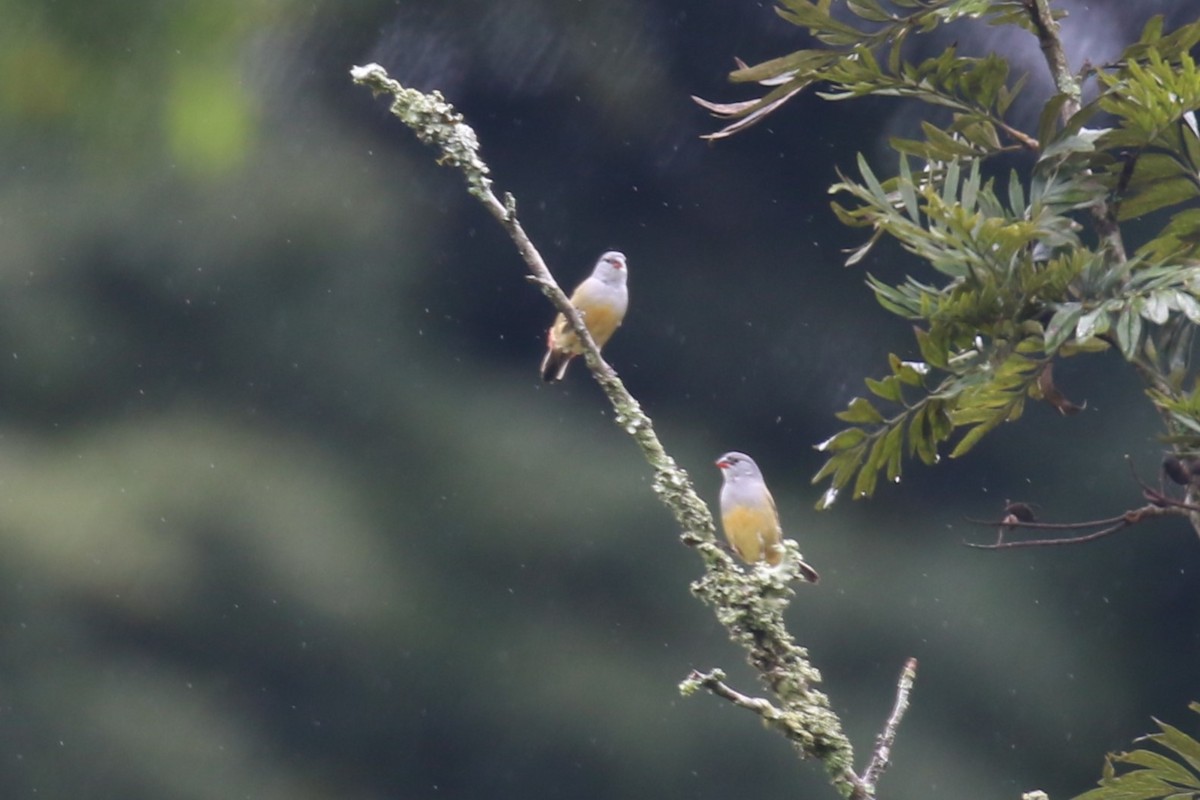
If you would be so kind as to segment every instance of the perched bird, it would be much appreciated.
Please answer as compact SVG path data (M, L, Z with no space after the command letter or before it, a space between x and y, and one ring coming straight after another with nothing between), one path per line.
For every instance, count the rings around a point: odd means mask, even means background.
M621 252L609 251L600 256L590 276L577 287L569 300L581 314L585 325L598 347L602 348L622 323L628 304L626 257ZM555 319L547 335L547 351L541 365L543 381L552 382L561 380L570 362L574 357L583 353L583 346L561 312Z
M737 452L728 452L717 459L716 464L722 471L723 483L720 495L720 505L722 524L729 543L735 552L746 562L752 564L765 560L771 566L779 565L783 557L782 532L776 505L757 464L747 455ZM807 563L800 561L798 567L806 580L812 583L819 582L819 574Z

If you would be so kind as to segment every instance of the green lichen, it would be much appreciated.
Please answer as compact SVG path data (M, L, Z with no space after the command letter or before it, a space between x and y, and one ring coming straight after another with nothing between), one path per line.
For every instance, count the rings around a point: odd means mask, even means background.
M351 69L351 76L356 83L369 87L376 93L389 93L394 97L390 111L411 129L422 143L438 147L441 152L439 163L459 170L465 175L471 195L481 198L490 192L491 180L487 177L490 170L479 154L480 146L475 132L438 90L427 94L415 89L404 87L392 78L377 63Z

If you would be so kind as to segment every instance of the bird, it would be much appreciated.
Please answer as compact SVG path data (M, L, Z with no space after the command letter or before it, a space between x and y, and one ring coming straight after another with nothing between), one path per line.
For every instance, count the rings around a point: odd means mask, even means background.
M580 312L586 327L600 349L605 345L622 322L628 306L627 265L625 254L617 251L609 251L602 254L596 263L590 276L577 286L570 298L572 305ZM582 345L563 314L559 312L547 334L547 351L541 365L542 379L547 382L561 381L572 358L583 353Z
M763 561L772 566L779 565L784 555L781 526L775 503L758 466L751 457L743 453L732 451L720 456L715 463L722 473L723 483L720 494L720 507L722 524L727 540L734 551L745 563L754 564ZM817 583L820 577L815 569L801 560L797 565L799 571L808 582Z

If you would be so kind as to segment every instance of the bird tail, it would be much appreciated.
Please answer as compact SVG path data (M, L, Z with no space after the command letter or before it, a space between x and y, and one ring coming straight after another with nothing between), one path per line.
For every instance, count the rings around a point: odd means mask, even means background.
M806 582L815 584L819 582L820 578L819 573L811 566L802 560L797 561L798 572L803 576Z
M541 365L541 376L543 381L549 383L561 381L574 354L550 346L547 351Z
M820 579L819 573L802 559L796 550L794 543L787 545L780 543L766 549L765 558L770 566L777 566L783 562L787 555L790 564L793 560L797 571L806 582L817 584ZM788 552L789 548L792 552L789 556ZM783 540L788 543L792 540Z

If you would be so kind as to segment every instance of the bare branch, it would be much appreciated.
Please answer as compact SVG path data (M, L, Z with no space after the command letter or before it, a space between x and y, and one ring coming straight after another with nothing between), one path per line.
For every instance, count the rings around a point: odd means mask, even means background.
M992 520L983 520L969 517L965 520L973 524L998 527L1008 530L1019 528L1030 529L1061 530L1073 530L1086 529L1118 523L1124 520L1125 514L1109 518L1070 523L1054 523L1031 521L1020 521L1009 518L996 521Z
M874 796L877 783L881 774L890 764L890 753L893 746L899 725L908 707L910 694L915 680L918 663L915 658L909 658L903 669L898 682L895 703L883 729L876 741L876 746L871 759L861 778L862 783L868 796Z
M965 546L977 549L994 550L1080 544L1091 542L1117 532L1129 526L1130 522L1122 521L1121 523L1105 528L1093 533L1074 537L1054 539L1042 539L1011 541L1005 541L999 540L992 544L986 544L963 542Z
M966 546L977 549L994 550L1085 544L1113 534L1147 520L1164 516L1179 516L1186 513L1179 502L1164 498L1169 504L1154 503L1127 511L1119 517L1080 523L1053 524L1047 523L1023 522L1007 519L997 523L980 523L999 526L997 541L991 544L964 542ZM1004 541L1003 537L1006 530L1026 528L1067 530L1094 527L1102 524L1102 529L1083 535L1063 538Z
M1068 523L1051 523L1034 520L1032 511L1027 504L1018 502L1006 505L1004 517L997 521L982 520L968 517L967 521L973 524L995 527L997 531L996 541L991 544L964 542L967 547L990 550L1084 544L1106 537L1144 521L1164 516L1183 516L1191 520L1200 510L1200 506L1170 497L1162 489L1149 486L1138 474L1130 458L1126 455L1132 478L1137 483L1149 505L1128 510L1115 517ZM1076 531L1099 528L1085 535L1048 539L1030 539L1018 541L1005 541L1005 536L1016 530ZM1164 461L1164 473L1170 474L1175 482L1187 484L1189 494L1193 486L1192 463L1169 455ZM1200 461L1195 466L1200 469Z

